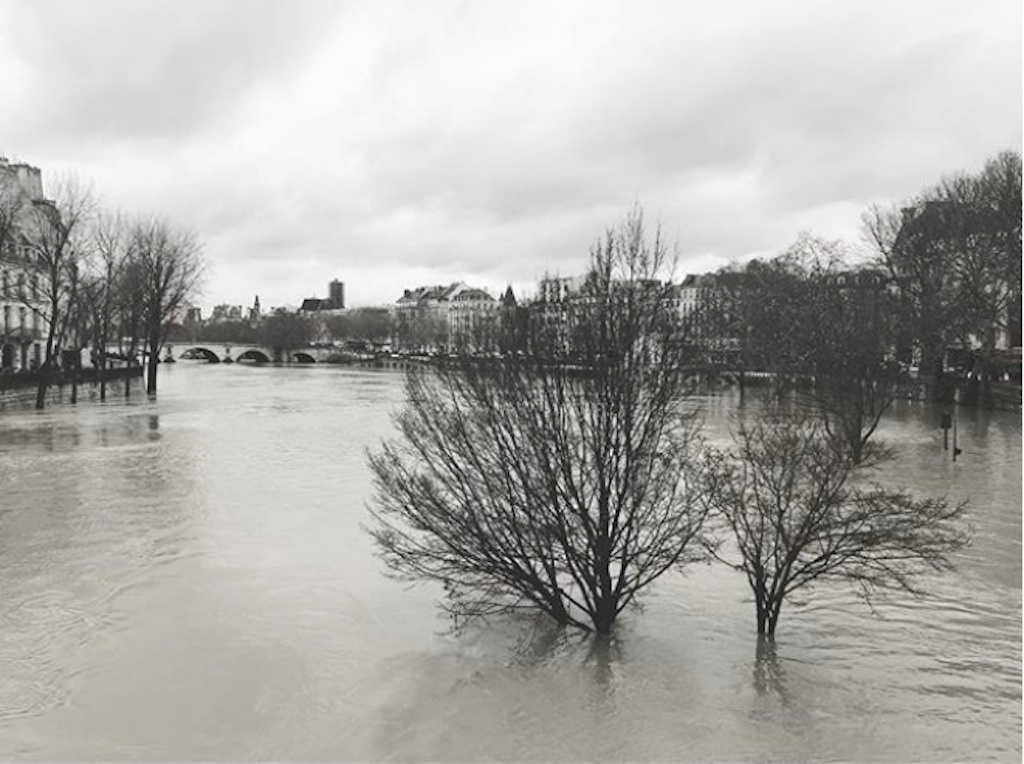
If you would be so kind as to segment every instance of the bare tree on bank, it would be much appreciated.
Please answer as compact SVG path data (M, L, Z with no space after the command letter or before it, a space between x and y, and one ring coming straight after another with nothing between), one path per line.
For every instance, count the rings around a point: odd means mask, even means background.
M590 276L573 308L573 345L567 355L551 346L544 360L476 362L466 359L409 373L406 407L395 419L401 436L369 456L377 487L370 530L388 567L401 578L442 583L456 627L476 617L524 611L544 612L558 623L602 634L610 632L618 616L658 577L703 553L701 533L707 510L692 492L699 424L687 402L689 353L670 285L659 280L670 264L660 235L646 240L641 212L635 211L619 229L610 232L592 251Z
M1019 342L1021 278L1021 159L1016 152L1004 152L988 162L980 173L949 176L905 204L871 208L864 216L865 237L875 249L880 266L886 268L899 290L900 319L911 329L919 350L922 376L936 383L942 378L946 349L957 344L967 348L976 342L981 347L975 358L979 365L982 402L990 403L988 372L994 352L996 330L1003 330Z
M345 340L372 344L389 342L394 332L394 320L386 309L368 308L361 308L350 311L347 315L334 316L328 319L327 328L329 335L336 340Z
M133 229L132 240L133 262L129 270L133 277L134 287L140 290L137 296L141 299L147 374L147 395L156 395L159 354L165 342L167 329L186 302L195 292L202 274L201 246L191 231L174 228L160 219L148 219L137 222Z
M714 556L745 575L754 597L758 635L774 636L783 606L791 594L829 580L842 580L858 585L865 596L883 588L922 594L917 579L925 571L951 568L950 556L969 540L961 520L967 504L950 505L943 499L918 499L901 490L892 490L860 480L865 468L855 464L813 420L765 419L738 429L732 450L712 452L705 478L705 498L716 520L724 525L735 546L727 542L714 551Z
M19 296L34 315L34 321L45 325L46 336L35 404L36 409L44 409L47 392L58 364L59 355L75 309L81 275L80 268L87 246L87 226L95 208L95 201L91 190L73 178L66 178L57 183L53 200L33 200L29 212L29 239L33 262L29 266L29 284L19 283Z
M88 318L90 345L94 364L104 371L108 368L108 347L115 338L121 340L120 319L125 311L124 301L127 291L123 289L125 275L132 253L129 221L121 214L100 213L95 219L91 235L91 252L86 264L86 274L83 280L82 307ZM100 374L100 400L106 400L106 375Z
M959 253L954 262L956 282L959 288L964 331L960 341L963 347L971 347L973 339L979 347L974 354L974 376L980 388L973 391L984 405L992 405L991 375L997 332L1011 333L1013 323L1017 322L1019 334L1021 279L1021 159L1019 153L1005 152L989 162L979 174L948 178L941 183L941 194L959 209L963 218L959 231Z
M899 290L898 316L911 331L920 354L918 361L922 377L936 383L942 376L944 349L959 332L958 296L954 278L954 251L946 234L950 226L948 208L920 204L915 207L902 209L897 205L873 206L863 216L865 236L877 252L879 265L885 269Z

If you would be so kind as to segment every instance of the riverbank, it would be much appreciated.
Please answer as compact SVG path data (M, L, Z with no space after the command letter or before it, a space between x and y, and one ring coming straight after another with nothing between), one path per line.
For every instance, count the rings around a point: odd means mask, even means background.
M107 396L121 397L132 392L132 388L138 386L137 381L143 378L143 366L132 366L111 369L84 368L73 372L62 371L55 374L47 391L46 405L99 400L102 394L101 387L105 383ZM6 372L0 373L0 410L28 408L34 406L41 371Z

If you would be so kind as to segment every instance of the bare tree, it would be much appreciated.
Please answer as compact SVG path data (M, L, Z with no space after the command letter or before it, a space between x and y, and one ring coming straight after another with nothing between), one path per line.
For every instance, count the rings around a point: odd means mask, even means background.
M1002 152L986 164L980 179L982 190L981 195L990 221L996 261L996 274L988 294L993 300L995 307L993 320L1007 330L1009 346L1021 346L1022 236L1022 166L1020 153L1014 152ZM1005 290L1005 294L996 293L999 286Z
M896 305L887 291L887 278L880 270L848 268L843 244L805 233L783 254L766 262L752 260L741 270L720 271L703 320L709 327L704 341L716 342L722 337L734 337L737 350L724 359L740 370L753 369L770 373L775 399L794 393L800 402L820 416L829 435L844 442L854 460L860 462L880 421L896 397L901 374L895 351L901 343L901 324L894 312Z
M838 263L838 242L827 242L803 232L796 242L785 252L766 261L753 259L740 268L725 268L717 273L699 320L704 324L704 342L710 345L708 355L730 371L739 371L742 375L747 371L769 372L775 398L788 393L797 379L810 380L815 372L815 344L822 322L815 312L823 277Z
M898 347L904 342L901 324L895 311L896 304L888 291L886 274L874 269L848 269L841 258L829 257L825 266L820 259L808 272L801 292L802 340L806 347L803 356L814 382L797 399L819 416L826 432L845 451L855 464L884 455L878 445L870 443L884 414L889 410L898 393L903 373L896 356Z
M145 347L147 354L147 394L155 395L157 391L157 370L168 327L196 290L203 271L200 244L192 232L176 228L158 218L136 221L132 234L132 264L127 268L132 288L139 291L134 295L128 294L127 299L141 305Z
M784 604L793 592L809 589L822 581L839 579L857 584L865 597L878 590L895 589L921 595L917 577L925 571L951 568L950 555L969 540L961 521L966 504L951 505L943 499L919 499L902 490L892 490L862 481L864 467L854 464L814 420L787 419L763 420L738 428L732 449L711 452L705 478L705 499L715 518L724 525L735 544L724 544L714 551L716 557L745 575L754 597L758 634L773 636Z
M121 288L125 278L125 271L132 257L130 222L121 214L101 213L95 218L91 233L92 244L90 254L86 262L86 275L83 280L82 305L88 316L90 328L92 357L95 365L101 369L100 382L100 400L106 400L106 377L105 372L108 367L108 348L116 336L120 342L120 323L125 293Z
M32 200L28 213L29 219L27 237L30 244L32 262L28 265L29 283L19 290L21 299L34 315L34 320L44 328L46 336L35 405L37 409L45 408L46 393L52 381L62 347L78 297L81 263L88 246L87 233L89 220L96 207L91 189L71 177L58 181L52 200Z
M959 292L959 306L962 313L962 346L968 347L977 342L974 378L979 382L981 403L991 405L991 367L999 332L1010 333L1014 319L1019 323L1021 280L1021 162L1019 153L1005 152L988 162L980 174L956 176L943 180L937 193L959 211L959 223L954 232L957 244L957 256L954 261L954 273Z
M876 250L880 264L888 270L899 289L901 318L912 330L921 352L921 369L927 379L942 379L944 354L951 345L981 346L976 356L983 402L989 398L988 374L999 330L1019 337L1021 280L1021 155L1005 151L989 161L980 173L950 175L903 206L874 207L864 215L864 234Z
M466 359L411 372L407 379L408 404L396 419L401 437L369 456L377 487L371 531L387 567L403 578L440 582L446 590L448 609L457 624L492 614L540 610L560 624L609 633L619 614L662 574L698 556L706 509L691 491L699 425L688 403L687 352L670 286L658 280L669 264L661 237L645 238L642 215L637 211L592 250L590 278L573 306L575 330L572 358L526 362L513 357L500 363L481 363Z
M382 343L390 340L394 329L394 321L386 309L378 308L361 308L350 311L346 314L333 316L327 320L327 332L333 339L353 341L367 343Z
M864 215L863 224L866 238L876 250L879 265L886 270L898 290L900 300L898 304L899 318L910 330L919 353L918 363L922 378L934 383L942 377L945 348L952 340L961 335L962 313L959 307L959 294L955 278L956 244L948 233L954 226L955 209L923 197L907 205L872 206Z

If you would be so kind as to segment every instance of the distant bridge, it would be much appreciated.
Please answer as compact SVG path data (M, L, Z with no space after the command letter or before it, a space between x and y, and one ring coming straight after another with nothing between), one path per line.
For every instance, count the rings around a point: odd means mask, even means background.
M306 348L291 350L275 357L275 351L269 347L249 344L238 345L206 343L185 343L174 345L166 345L160 360L204 360L209 363L229 363L236 362L256 364L278 362L293 364L305 364L322 363L333 355L337 355L338 351L332 348Z
M276 358L273 348L256 344L213 343L201 342L166 343L160 354L160 361L195 361L201 363L238 363L254 365L271 364L299 365L326 364L355 365L378 368L404 368L422 359L399 358L388 353L376 353L358 352L335 347L307 347L289 350ZM124 354L123 346L111 342L107 347L108 359L131 365L143 363L149 354L143 349L137 350L134 358L129 359Z

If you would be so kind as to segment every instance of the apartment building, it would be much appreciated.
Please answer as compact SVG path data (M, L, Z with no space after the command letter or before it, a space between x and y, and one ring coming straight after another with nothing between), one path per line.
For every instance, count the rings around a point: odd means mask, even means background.
M40 220L45 220L53 205L43 195L41 170L23 163L14 163L0 156L0 369L10 371L39 367L42 361L43 342L47 329L41 306L39 277L32 241Z

